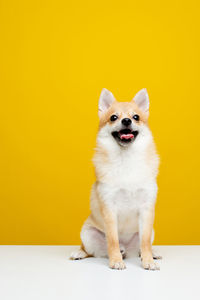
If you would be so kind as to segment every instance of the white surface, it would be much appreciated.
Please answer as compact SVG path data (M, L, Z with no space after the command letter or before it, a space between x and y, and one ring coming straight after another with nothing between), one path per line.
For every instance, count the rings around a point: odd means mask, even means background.
M70 252L77 248L72 246L0 246L0 300L14 299L27 300L54 299L58 300L63 299L67 299L72 300L76 299L99 300L97 299L108 300L116 299L125 300L134 299L138 300L143 299L166 300L181 299L200 299L200 246L161 246L153 247L163 256L163 260L159 262L161 267L161 271L146 271L141 268L139 258L135 257L125 260L127 269L122 271L108 269L108 259L87 258L81 261L72 261L68 260Z

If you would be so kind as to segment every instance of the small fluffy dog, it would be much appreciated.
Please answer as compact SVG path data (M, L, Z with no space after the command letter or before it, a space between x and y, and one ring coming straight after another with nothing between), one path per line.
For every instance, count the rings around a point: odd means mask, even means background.
M142 261L142 265L145 269L152 270L160 269L153 259L162 258L152 252L153 228L155 204L157 192L156 176L158 172L159 158L156 152L155 146L151 132L148 126L149 106L149 98L146 89L139 91L131 102L117 102L110 91L103 89L100 96L98 113L100 120L96 150L93 161L95 166L96 180L92 188L91 195L91 214L85 222L81 231L82 246L77 252L72 253L71 259L82 259L90 256L99 257L109 257L109 266L113 269L125 269L125 264L123 260L128 250L138 245L138 249Z

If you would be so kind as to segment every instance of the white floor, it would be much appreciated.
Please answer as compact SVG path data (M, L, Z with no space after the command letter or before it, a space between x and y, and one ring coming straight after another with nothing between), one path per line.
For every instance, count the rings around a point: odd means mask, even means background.
M163 261L159 261L161 269L160 271L146 271L141 268L139 258L135 256L126 260L127 269L122 271L108 269L108 260L104 259L89 258L81 261L72 261L68 259L70 252L76 248L75 246L0 246L0 300L16 299L25 300L55 299L57 300L64 299L75 300L73 299L89 300L93 299L110 300L115 299L126 300L133 299L137 300L144 299L164 300L183 299L200 299L200 246L160 246L154 247L163 257Z

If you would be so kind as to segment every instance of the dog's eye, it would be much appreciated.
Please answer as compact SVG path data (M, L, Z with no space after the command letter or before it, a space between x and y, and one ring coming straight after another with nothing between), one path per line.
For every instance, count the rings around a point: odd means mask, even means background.
M134 120L139 121L140 118L139 115L135 114L133 117L133 119L136 119Z
M118 116L116 115L112 115L110 118L110 119L112 122L118 119Z

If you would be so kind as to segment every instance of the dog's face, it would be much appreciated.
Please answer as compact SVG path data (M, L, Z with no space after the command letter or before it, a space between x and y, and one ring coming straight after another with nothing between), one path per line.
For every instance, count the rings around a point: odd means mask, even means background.
M99 109L100 127L108 134L121 146L127 146L131 144L136 140L138 136L142 134L145 129L147 125L149 105L149 100L146 88L137 93L131 102L117 102L111 92L103 88L99 101Z

